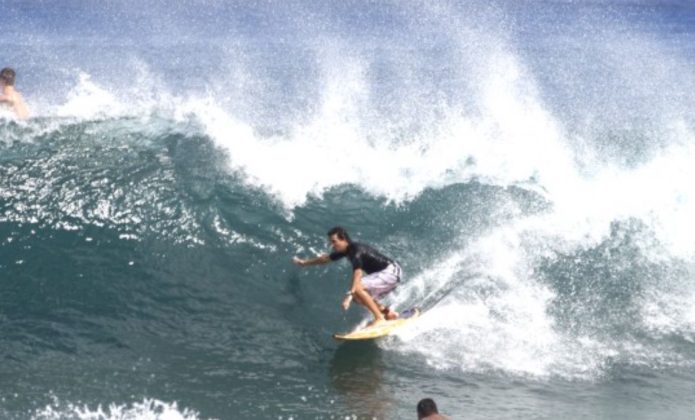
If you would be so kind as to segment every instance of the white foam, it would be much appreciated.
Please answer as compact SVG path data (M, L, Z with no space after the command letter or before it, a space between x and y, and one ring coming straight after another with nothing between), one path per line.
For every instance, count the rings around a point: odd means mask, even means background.
M421 353L433 366L442 369L461 369L474 372L499 371L523 375L541 376L556 375L585 378L594 375L601 360L596 350L600 345L583 336L583 345L574 337L568 337L555 328L554 321L547 311L550 302L555 296L554 292L534 277L534 248L528 249L521 231L509 226L496 229L470 244L463 250L457 251L426 272L410 280L396 298L400 301L428 301L433 291L450 290L446 296L426 311L418 322L398 334L399 340L388 345L401 351ZM583 346L590 346L593 351L583 351Z
M512 53L499 48L485 57L477 73L481 74L477 90L478 98L471 99L480 107L474 114L467 114L455 105L443 110L444 114L431 121L420 121L421 129L413 131L404 138L401 130L389 130L397 121L375 120L370 112L376 105L367 75L369 63L358 52L341 50L341 45L332 45L317 52L321 78L318 82L320 96L313 114L298 120L288 132L273 136L259 135L251 121L244 121L210 95L188 94L173 94L143 65L139 65L133 87L114 90L101 85L88 74L82 72L63 104L46 108L48 114L81 119L108 118L126 116L148 116L154 112L163 113L179 121L198 120L217 145L227 153L231 170L243 175L246 182L273 195L288 209L302 205L310 195L320 195L331 188L345 184L357 185L370 193L398 202L416 197L425 189L466 181L474 178L497 185L524 183L539 176L548 177L537 182L542 185L551 184L572 168L572 152L564 143L562 129L546 111L533 86L533 81Z
M83 72L78 74L78 84L68 93L66 102L56 108L54 112L57 116L66 117L74 117L82 119L91 119L99 117L113 117L122 115L126 113L128 109L115 95L91 80L91 76Z
M396 201L411 199L427 188L467 181L474 177L497 185L506 185L527 181L539 174L561 174L571 169L571 154L561 141L560 129L525 85L524 73L512 55L502 52L491 61L487 79L483 81L480 116L468 116L453 108L439 121L433 121L427 130L412 133L410 138L384 138L385 128L369 126L364 109L373 106L365 78L365 65L359 57L334 54L321 62L331 63L323 72L322 97L316 114L307 121L298 122L288 136L262 137L248 124L233 117L210 101L200 101L189 108L203 123L208 133L228 154L231 169L244 174L248 182L272 194L290 209L304 203L308 196L321 194L332 187L344 184L358 185L370 193ZM545 159L549 153L555 159Z
M201 418L198 412L186 408L180 409L176 402L167 403L156 399L145 399L141 402L135 402L128 404L109 403L106 407L99 405L94 409L85 404L63 403L54 397L54 402L32 414L31 420L63 420L67 419L82 420L196 420Z
M442 290L449 291L447 297L426 312L417 326L400 334L403 342L399 350L420 352L432 365L442 368L455 367L470 371L496 370L536 376L558 375L565 377L591 378L602 375L604 364L617 357L632 363L680 364L679 356L663 347L648 346L631 340L623 341L603 337L579 335L556 326L549 307L555 292L546 287L535 271L542 258L551 257L557 252L565 255L596 246L609 236L612 222L639 219L655 237L654 241L636 239L641 254L637 256L657 265L673 261L692 262L695 240L692 235L693 193L693 146L679 143L660 151L651 160L632 168L605 166L597 169L591 176L583 177L578 170L563 180L564 189L547 183L544 189L553 206L549 211L533 216L521 217L502 224L443 258L413 280L399 296L399 302L426 302ZM695 336L693 280L687 273L642 284L642 295L633 297L641 312L641 323L631 326L636 330L643 328L659 336L677 335L692 341ZM693 138L689 133L679 133L679 138Z

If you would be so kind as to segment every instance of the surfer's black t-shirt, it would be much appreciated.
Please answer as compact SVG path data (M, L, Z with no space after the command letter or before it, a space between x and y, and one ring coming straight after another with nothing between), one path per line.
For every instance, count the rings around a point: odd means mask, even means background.
M361 269L367 274L369 274L380 271L384 269L394 261L369 246L361 243L351 242L349 245L346 253L332 252L329 257L333 262L344 257L348 257L352 265L353 269Z

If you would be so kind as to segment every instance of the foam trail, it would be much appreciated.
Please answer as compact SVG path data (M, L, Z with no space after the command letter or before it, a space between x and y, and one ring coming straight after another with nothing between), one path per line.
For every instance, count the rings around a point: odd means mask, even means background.
M692 145L678 144L666 149L644 164L631 169L607 167L588 177L575 176L575 187L568 191L548 188L546 196L553 204L550 210L501 224L434 265L413 280L398 298L402 302L432 302L435 306L424 314L418 326L402 333L403 350L421 352L433 365L443 368L457 367L469 371L497 370L537 376L558 375L564 377L594 378L602 375L609 361L617 359L636 364L689 365L667 344L639 343L630 333L620 337L608 332L629 322L631 331L642 331L654 337L676 335L692 342L695 330L693 322L693 238L687 234L691 222L693 188L687 180L692 179ZM582 254L606 246L618 253L633 245L638 253L627 265L611 256L599 254L588 264L608 264L618 275L635 264L660 273L659 281L653 282L649 272L638 273L645 278L623 278L638 285L639 295L627 296L618 318L602 320L588 318L575 320L585 331L566 330L556 317L554 306L556 301L565 302L548 283L544 268L559 256L574 255L575 264L582 264ZM615 222L625 222L638 219L642 226L627 244L623 233L615 231ZM592 302L579 295L570 298L582 314L593 316ZM589 291L591 296L617 292L597 290ZM628 322L633 309L639 318ZM578 285L592 280L579 278ZM609 299L600 305L612 304Z
M422 321L398 335L404 344L395 344L407 351L415 351L424 355L433 366L442 369L456 368L474 372L494 370L524 375L545 376L556 374L573 377L586 377L594 374L598 360L590 354L577 354L571 342L567 342L561 331L556 331L553 319L547 313L548 304L555 296L553 290L533 279L533 269L527 263L534 260L524 253L523 239L512 227L499 229L442 261L430 270L412 280L413 285L399 294L399 299L410 301L424 290L450 289L448 294L422 315Z

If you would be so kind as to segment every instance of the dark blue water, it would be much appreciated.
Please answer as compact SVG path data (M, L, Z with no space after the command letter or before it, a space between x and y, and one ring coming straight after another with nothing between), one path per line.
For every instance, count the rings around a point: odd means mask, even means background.
M486 419L690 419L695 408L695 261L692 214L695 209L694 167L695 9L690 2L321 2L37 2L3 1L0 66L13 66L34 118L16 122L6 109L0 113L0 417L9 419L416 418L415 404L431 396L449 418ZM300 269L290 259L327 252L325 230L337 224L401 262L407 278L389 300L396 308L423 307L420 320L381 341L340 344L330 336L350 329L368 317L359 307L344 313L339 305L350 280L347 263Z

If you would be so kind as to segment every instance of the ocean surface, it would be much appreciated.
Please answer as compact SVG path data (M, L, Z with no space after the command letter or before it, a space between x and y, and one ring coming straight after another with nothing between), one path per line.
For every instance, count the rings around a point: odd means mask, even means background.
M695 3L688 1L158 1L0 1L0 66L12 66L34 117L21 123L0 109L0 419L416 419L416 402L430 396L450 419L695 419ZM381 341L341 344L330 337L335 332L350 330L368 317L364 309L339 307L351 273L347 262L301 269L291 263L292 256L309 257L328 251L325 232L335 224L401 262L406 279L388 301L398 309L421 306L422 318Z

